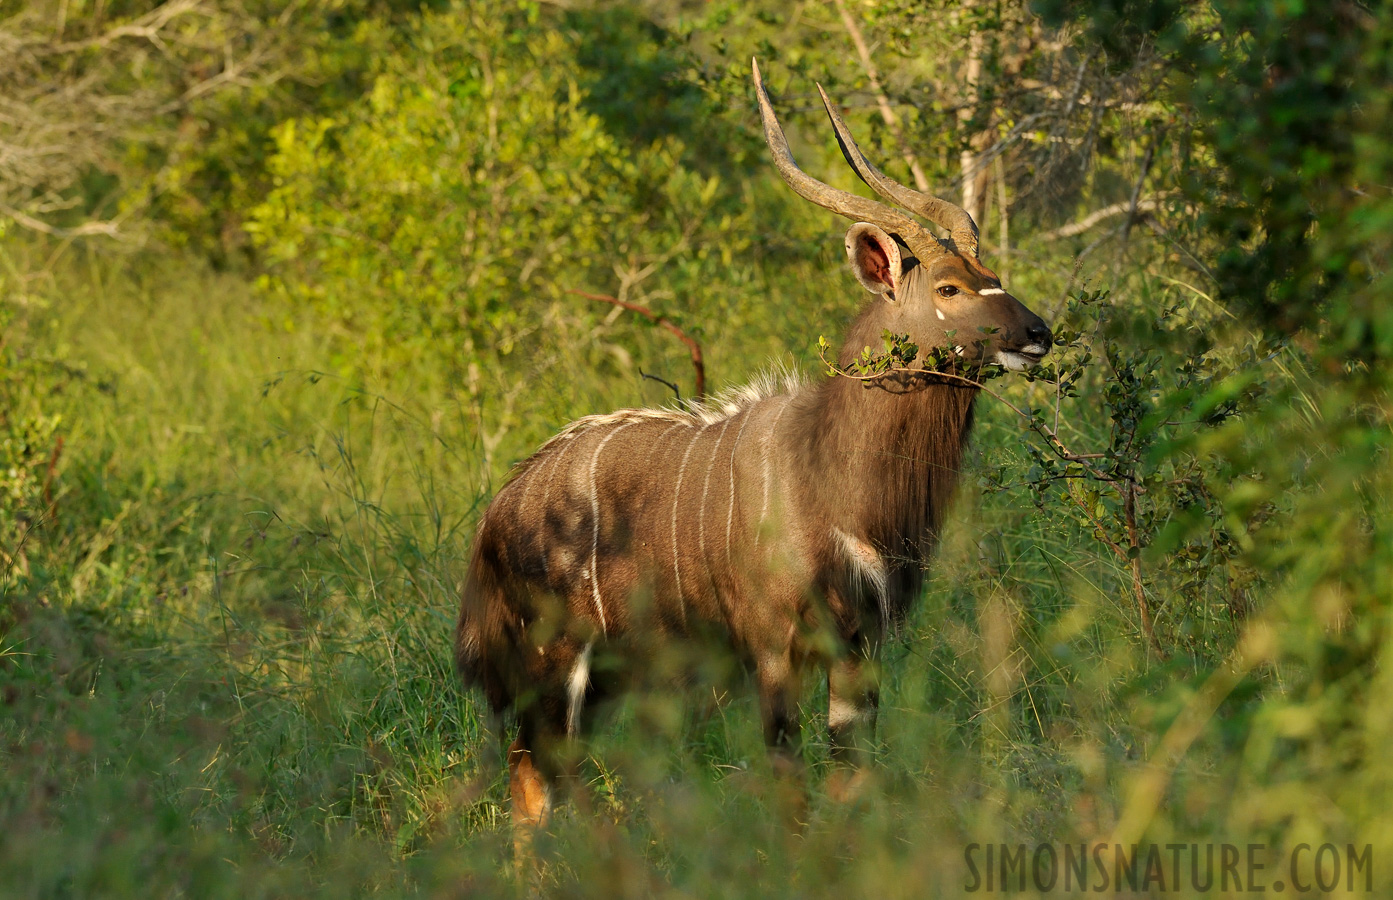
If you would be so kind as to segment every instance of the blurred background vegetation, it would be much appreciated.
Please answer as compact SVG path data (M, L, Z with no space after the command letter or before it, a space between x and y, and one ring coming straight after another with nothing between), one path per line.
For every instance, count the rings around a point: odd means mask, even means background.
M1393 468L1390 464L1393 4L1379 0L653 0L646 2L279 0L5 0L0 10L0 895L20 897L406 895L928 896L965 891L967 842L1265 843L1275 860L1300 843L1373 846L1375 893L1388 890L1393 834L1392 716ZM749 697L640 697L597 738L584 792L539 845L541 867L521 879L511 870L501 755L450 668L450 633L474 521L509 467L572 417L673 398L653 374L693 392L687 349L642 316L570 292L600 293L653 310L701 342L715 389L778 365L818 373L817 338L835 339L864 296L842 265L841 222L789 195L766 161L747 73L757 53L802 166L840 188L855 189L820 112L814 81L840 101L866 149L896 178L957 198L981 223L987 261L1060 335L1052 381L1004 378L981 401L970 469L922 604L887 653L879 773L869 797L847 808L819 799L823 752L813 745L812 820L800 835L779 823Z

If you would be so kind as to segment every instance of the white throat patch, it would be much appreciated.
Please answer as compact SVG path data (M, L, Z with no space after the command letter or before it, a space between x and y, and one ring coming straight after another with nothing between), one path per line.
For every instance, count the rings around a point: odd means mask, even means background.
M832 530L833 538L848 567L852 582L862 589L870 592L876 598L882 617L882 625L888 629L890 624L890 614L888 590L888 566L879 552L870 544L834 526Z

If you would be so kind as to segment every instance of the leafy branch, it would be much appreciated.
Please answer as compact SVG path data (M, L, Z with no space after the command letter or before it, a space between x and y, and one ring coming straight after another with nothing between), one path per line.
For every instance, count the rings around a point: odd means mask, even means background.
M920 349L905 336L887 332L882 336L888 346L885 355L874 355L867 347L849 366L840 366L828 359L825 353L831 345L822 337L819 341L819 356L830 374L863 382L867 386L883 386L890 380L911 381L918 378L930 383L936 379L977 389L991 396L1022 419L1030 429L1042 438L1059 460L1082 465L1092 478L1110 483L1118 480L1118 476L1101 472L1092 464L1093 460L1108 458L1106 453L1076 453L1059 437L1057 416L1055 427L1050 427L1035 410L1021 408L987 386L985 382L1005 375L1008 370L998 364L978 362L964 369L969 360L956 349L937 348L929 351L922 365L913 365ZM1077 380L1077 376L1057 376L1053 379L1038 367L1027 378L1063 385ZM986 341L979 341L976 359L982 360L981 346ZM971 371L972 377L964 375L962 371Z

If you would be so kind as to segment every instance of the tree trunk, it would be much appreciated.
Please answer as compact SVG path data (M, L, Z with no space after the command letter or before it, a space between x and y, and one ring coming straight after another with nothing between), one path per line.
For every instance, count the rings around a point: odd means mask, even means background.
M982 132L969 134L960 156L960 168L962 187L962 207L979 223L983 220L988 182L988 172L982 163L983 137L989 138L988 134ZM969 128L980 100L980 88L984 35L974 24L968 42L968 53L964 74L964 98L958 113L959 121L965 131ZM962 5L963 14L971 16L979 0L970 0Z

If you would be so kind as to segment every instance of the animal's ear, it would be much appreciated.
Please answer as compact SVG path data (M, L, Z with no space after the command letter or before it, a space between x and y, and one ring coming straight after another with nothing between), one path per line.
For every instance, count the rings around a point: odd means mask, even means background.
M898 245L886 232L876 225L862 222L852 226L846 234L845 243L849 264L858 281L868 290L877 294L889 293L892 298L896 295L901 275L901 255Z

